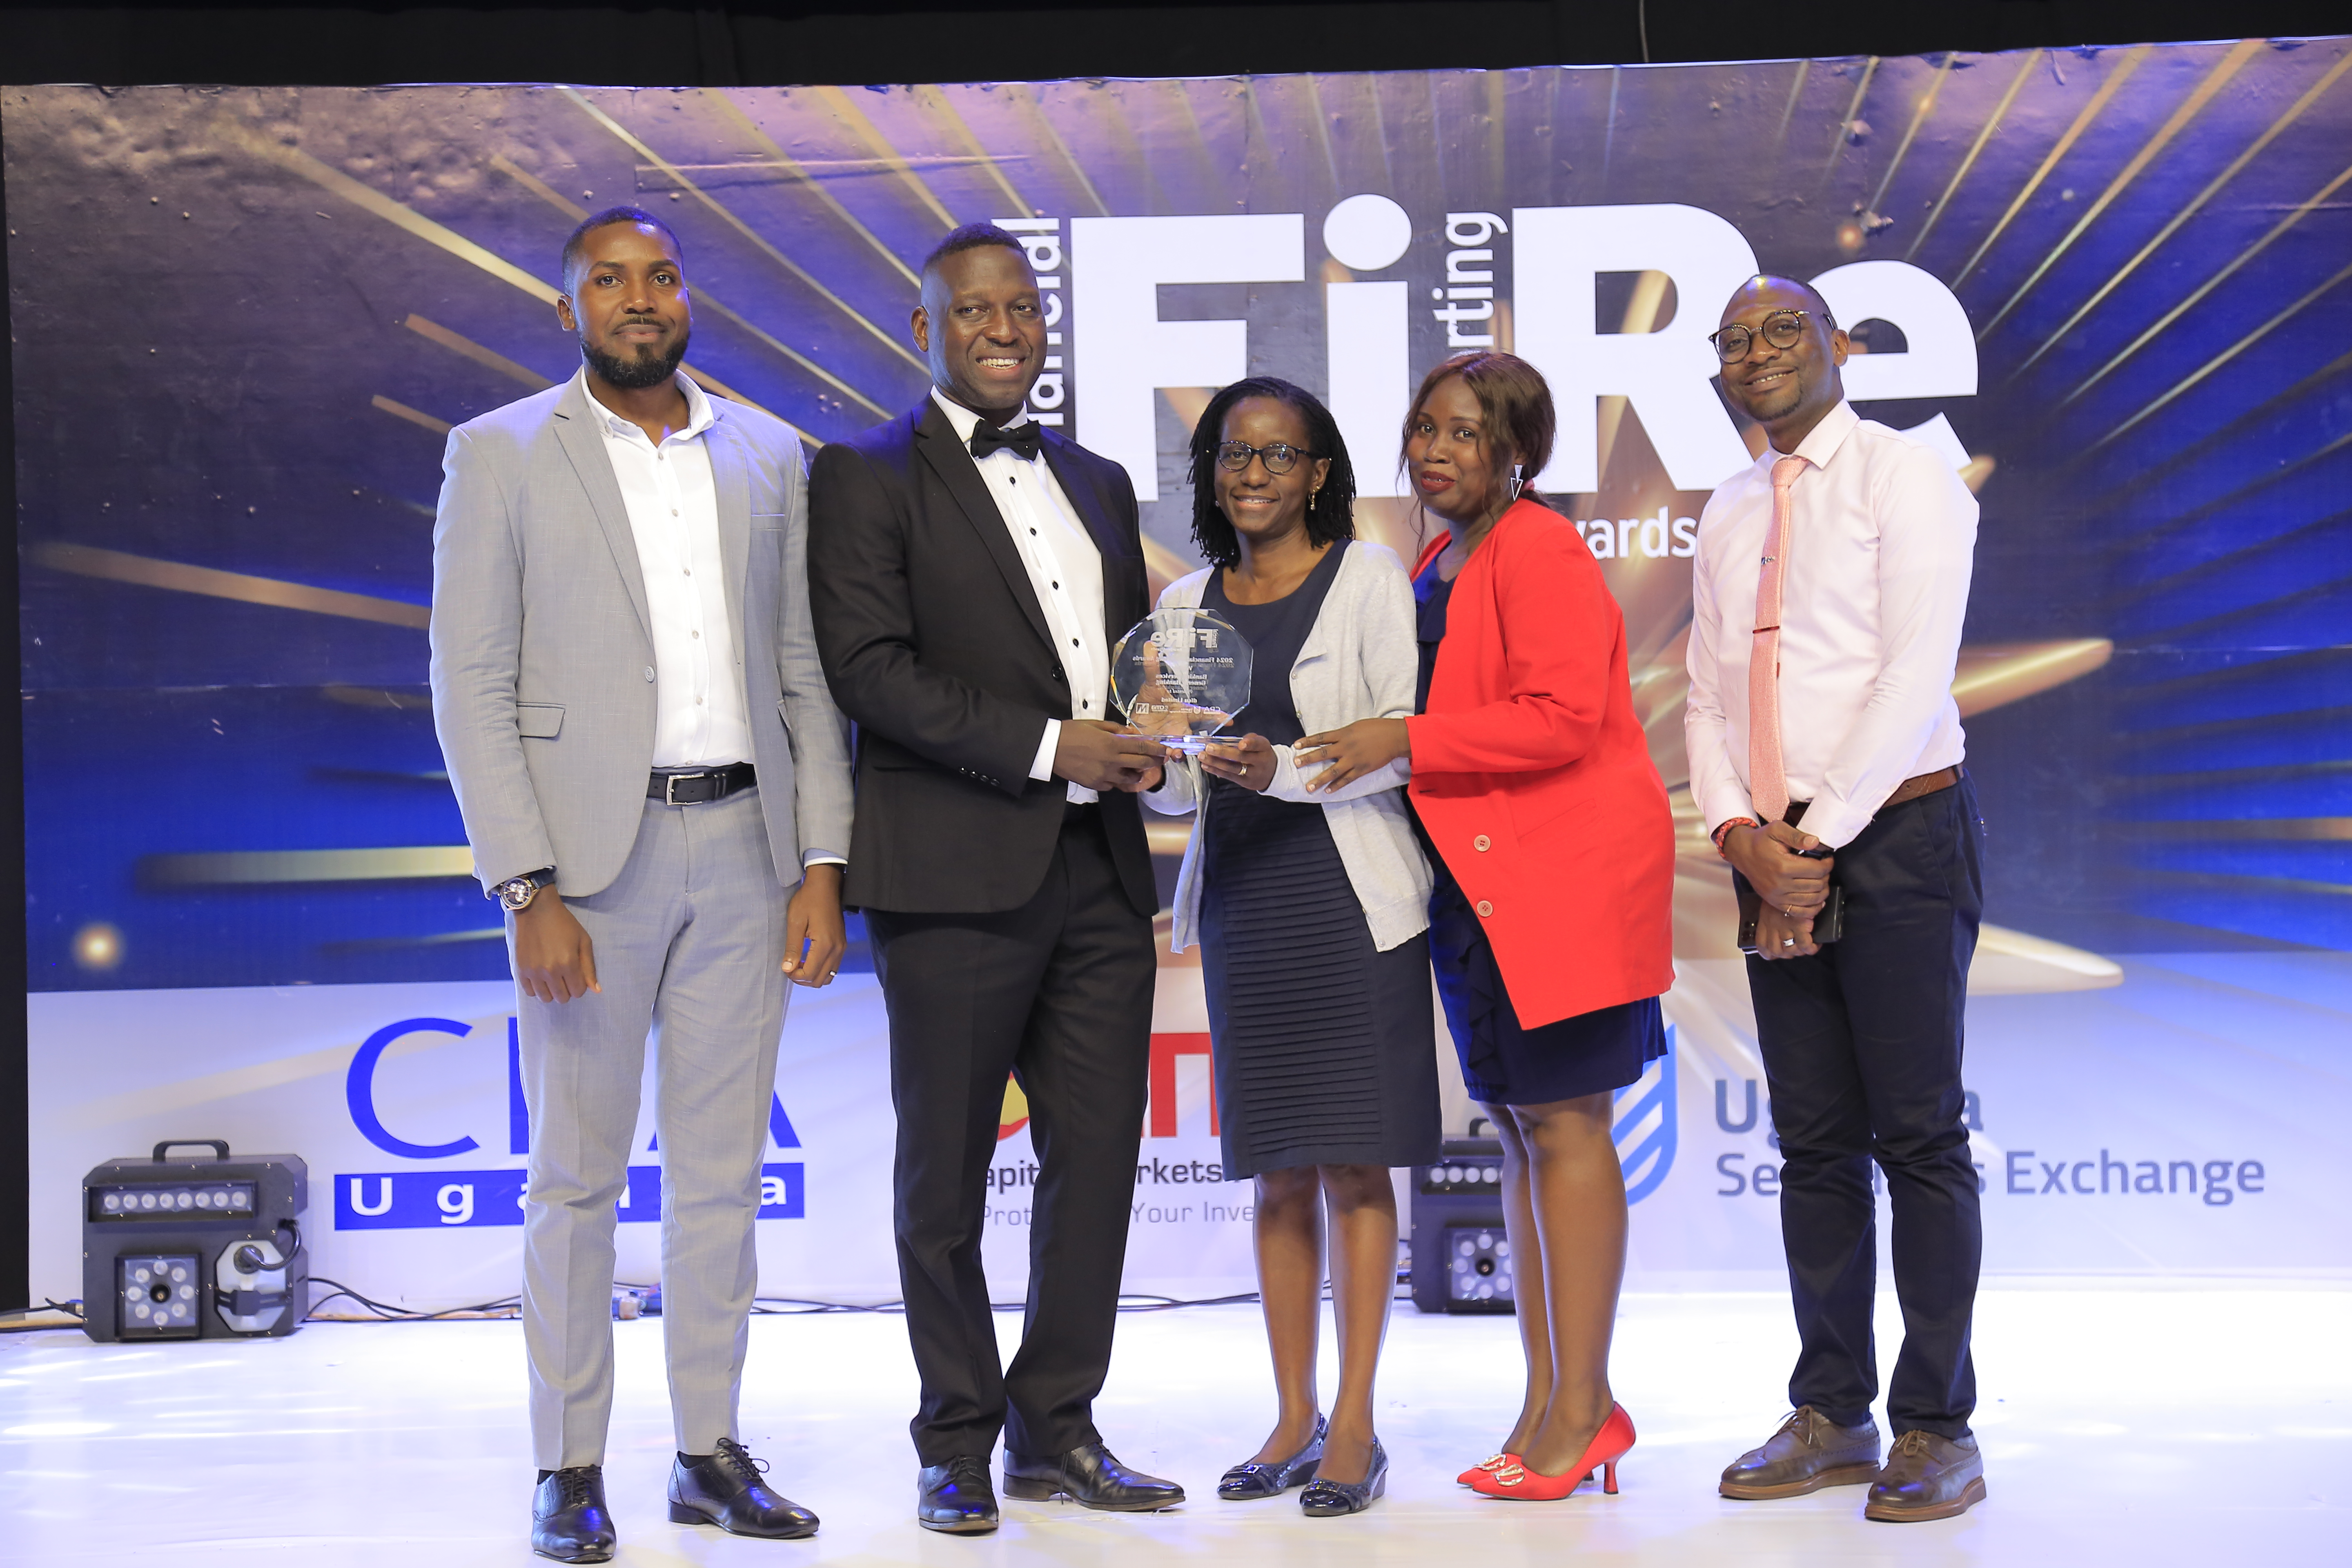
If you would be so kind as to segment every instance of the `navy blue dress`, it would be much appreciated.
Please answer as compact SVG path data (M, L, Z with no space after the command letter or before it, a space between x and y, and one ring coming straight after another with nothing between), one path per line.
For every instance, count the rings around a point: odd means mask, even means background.
M1441 1126L1427 940L1423 934L1384 952L1378 950L1320 805L1283 801L1207 774L1201 939L1224 1173L1229 1181L1276 1169L1318 1164L1421 1165L1440 1153ZM1213 573L1202 604L1234 624L1253 647L1253 689L1235 729L1288 745L1303 736L1288 677L1339 569L1346 544L1335 543L1295 592L1269 605L1234 605Z
M1484 927L1416 816L1416 826L1435 878L1431 902L1430 950L1437 984L1470 1098L1486 1105L1538 1105L1615 1089L1637 1081L1648 1062L1666 1054L1662 1012L1656 997L1605 1007L1528 1030L1520 1025ZM1434 557L1414 580L1420 664L1416 709L1425 712L1453 582L1441 576Z

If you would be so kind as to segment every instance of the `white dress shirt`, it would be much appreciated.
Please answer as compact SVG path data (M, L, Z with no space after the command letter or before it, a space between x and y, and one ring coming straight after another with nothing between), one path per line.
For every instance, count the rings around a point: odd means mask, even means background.
M1783 580L1780 694L1789 798L1810 803L1801 828L1834 848L1852 841L1904 779L1961 763L1965 742L1951 689L1969 594L1978 505L1945 458L1921 441L1858 416L1843 401L1790 453L1809 465L1795 479ZM1692 792L1707 826L1758 814L1750 799L1748 676L1762 549L1773 506L1771 468L1785 455L1770 449L1715 490L1701 518L1695 557L1685 729Z
M688 423L656 446L639 426L597 402L583 368L581 375L626 508L646 590L656 669L656 719L652 766L664 771L718 768L751 759L752 747L744 688L729 614L712 471L703 437L716 420L707 396L688 377L677 378L688 405Z
M1073 720L1100 720L1108 715L1109 663L1099 551L1043 457L1025 460L1007 447L974 460L1024 565L1067 681ZM1061 721L1048 716L1028 776L1037 780L1051 779ZM967 447L982 416L933 389L932 396ZM1098 793L1072 782L1066 796L1074 804L1097 801Z

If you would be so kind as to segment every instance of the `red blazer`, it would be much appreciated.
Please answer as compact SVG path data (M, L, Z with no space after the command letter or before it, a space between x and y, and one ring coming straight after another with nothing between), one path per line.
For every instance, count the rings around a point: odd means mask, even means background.
M1454 580L1425 712L1409 720L1412 800L1450 871L1482 918L1520 1022L1528 1027L1664 993L1672 984L1673 825L1667 797L1632 708L1623 616L1572 522L1525 499L1507 510Z

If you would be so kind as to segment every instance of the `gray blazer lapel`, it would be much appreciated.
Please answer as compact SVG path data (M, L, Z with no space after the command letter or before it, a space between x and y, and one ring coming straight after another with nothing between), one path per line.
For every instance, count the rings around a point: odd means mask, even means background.
M650 614L635 540L602 435L593 421L602 416L578 382L572 383L554 410L554 427L558 442L577 474L643 629L650 637Z
M744 616L749 550L750 508L748 463L737 434L722 412L704 438L714 483L716 508L730 626L734 629L738 656L745 656L750 644Z

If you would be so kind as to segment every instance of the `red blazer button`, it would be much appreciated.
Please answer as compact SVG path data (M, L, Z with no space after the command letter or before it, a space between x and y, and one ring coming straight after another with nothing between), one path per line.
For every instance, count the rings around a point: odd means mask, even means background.
M1475 906L1476 911L1482 918L1493 916L1494 907L1490 901L1481 900Z
M1473 842L1475 850L1484 852L1491 848L1491 838L1487 836L1481 834L1475 837Z

